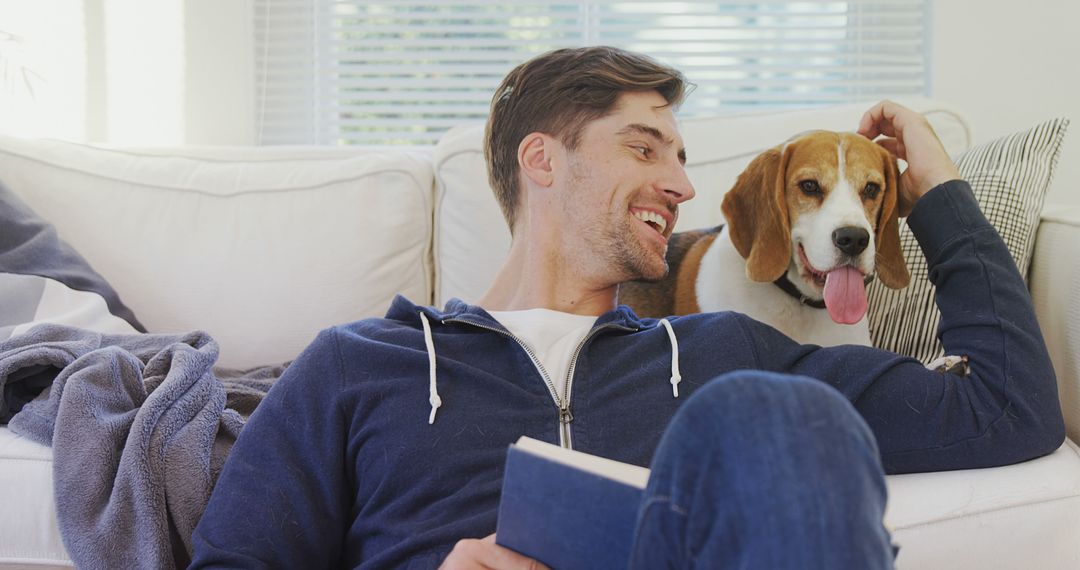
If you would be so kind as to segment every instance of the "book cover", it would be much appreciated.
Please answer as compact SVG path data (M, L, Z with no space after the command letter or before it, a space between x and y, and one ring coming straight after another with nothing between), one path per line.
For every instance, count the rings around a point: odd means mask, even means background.
M648 469L618 462L563 448L523 436L508 451L496 533L497 543L542 562L555 570L627 568L639 503L648 478Z

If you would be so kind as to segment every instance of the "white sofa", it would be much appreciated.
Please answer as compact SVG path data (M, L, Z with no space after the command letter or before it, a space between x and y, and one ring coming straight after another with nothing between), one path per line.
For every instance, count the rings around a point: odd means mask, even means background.
M314 148L310 147L118 149L0 137L0 180L49 221L118 291L125 302L152 332L207 330L222 344L222 365L244 367L291 360L323 327L382 313L395 293L438 305L452 296L474 301L492 277L509 244L509 235L486 182L478 125L465 125L446 134L434 149ZM1080 210L1047 210L1039 228L1030 286L1057 372L1070 438L1056 453L1026 463L993 469L890 476L887 520L900 547L899 568L1080 568L1080 449L1080 354L1080 268ZM719 223L722 194L755 153L810 127L852 130L865 104L830 109L683 120L689 171L699 196L683 209L681 230ZM66 567L70 565L58 533L51 491L51 450L0 430L0 568ZM934 100L906 101L927 114L952 154L970 146L971 130L959 112Z

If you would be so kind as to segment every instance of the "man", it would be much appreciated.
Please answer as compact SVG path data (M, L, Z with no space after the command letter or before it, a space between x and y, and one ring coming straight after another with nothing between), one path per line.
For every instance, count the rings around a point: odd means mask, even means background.
M514 235L508 259L477 307L453 299L443 311L397 299L384 319L370 319L326 330L292 365L252 417L234 448L195 536L195 566L530 568L539 565L493 542L505 448L522 434L653 469L639 517L632 558L634 567L889 568L893 554L882 521L885 499L883 472L903 472L983 467L1018 462L1053 451L1065 438L1054 377L1023 281L999 237L986 220L924 118L888 101L869 109L858 128L910 163L901 181L901 208L927 256L942 312L940 335L948 353L968 355L971 371L967 376L931 372L912 359L865 347L799 346L773 329L734 313L703 314L665 320L639 319L616 301L620 282L665 274L664 252L680 205L695 194L682 166L686 158L673 113L684 94L681 74L640 55L600 47L553 51L523 64L509 74L495 94L485 139L490 179Z

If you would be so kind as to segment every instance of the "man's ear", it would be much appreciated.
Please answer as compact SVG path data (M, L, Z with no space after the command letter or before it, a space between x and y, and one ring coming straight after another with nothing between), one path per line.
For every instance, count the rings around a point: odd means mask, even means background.
M534 132L523 138L519 146L517 155L520 169L523 174L536 185L549 188L555 180L551 163L555 145L554 139L542 133Z

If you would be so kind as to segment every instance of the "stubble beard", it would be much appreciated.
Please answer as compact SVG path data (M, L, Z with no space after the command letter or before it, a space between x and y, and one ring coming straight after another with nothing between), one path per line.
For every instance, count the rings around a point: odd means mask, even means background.
M640 240L631 215L628 213L616 223L609 225L602 239L603 246L598 249L606 254L608 266L616 268L620 282L639 280L651 282L658 281L667 275L668 265L663 251L659 256Z
M616 284L634 280L659 281L667 275L666 247L659 257L641 241L627 201L620 210L599 216L584 225L582 237L585 247L583 263L594 268L595 274L611 273ZM586 166L574 159L571 159L571 171L575 188L584 189L591 185ZM573 215L572 211L579 205L567 203L567 216ZM615 216L605 224L604 216Z

